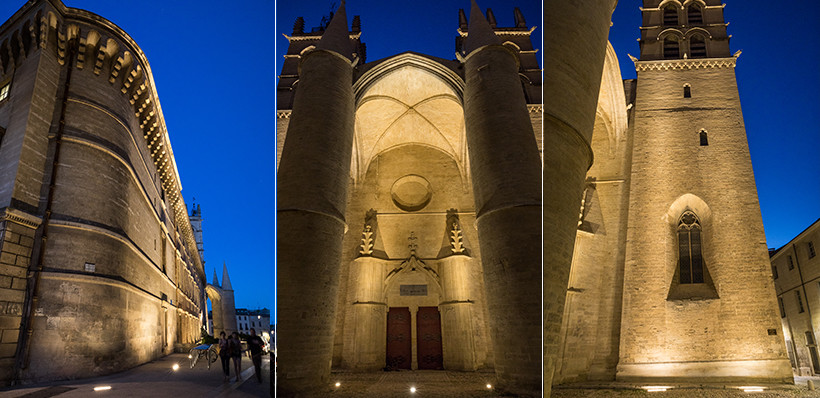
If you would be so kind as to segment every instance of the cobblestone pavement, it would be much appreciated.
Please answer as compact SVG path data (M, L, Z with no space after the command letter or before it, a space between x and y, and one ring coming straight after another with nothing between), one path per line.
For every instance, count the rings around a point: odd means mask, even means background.
M73 380L19 386L11 388L0 388L0 398L47 398L114 397L185 398L189 397L236 398L270 397L270 384L269 359L265 358L262 364L263 383L257 382L254 376L251 361L243 356L240 381L223 382L221 363L212 363L209 370L205 361L201 361L192 369L186 354L173 354L126 371L111 375L87 379ZM109 390L95 392L93 387L110 386ZM174 363L180 365L177 370L173 370ZM231 370L231 377L235 376Z
M617 382L594 384L580 384L554 387L551 398L610 397L656 397L660 398L739 397L762 398L799 397L820 397L820 390L809 391L807 383L810 379L816 386L820 387L820 377L795 377L795 385L769 385L761 384L756 386L763 387L763 391L755 392L746 392L740 389L741 385L692 385L668 384L669 389L665 391L650 392L638 385Z

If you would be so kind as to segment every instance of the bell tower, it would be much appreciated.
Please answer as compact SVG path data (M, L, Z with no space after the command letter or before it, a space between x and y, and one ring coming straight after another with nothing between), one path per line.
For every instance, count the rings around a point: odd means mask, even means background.
M702 58L723 58L730 57L729 42L730 37L727 33L727 24L724 20L723 12L724 6L720 0L692 0L681 2L674 0L645 0L642 10L643 22L641 30L640 47L641 60L685 59Z
M634 59L637 72L634 107L633 148L620 347L616 379L627 381L665 381L693 379L718 382L792 382L792 373L779 333L776 304L762 222L734 69L740 52L731 55L722 6L719 0L643 0L639 59Z

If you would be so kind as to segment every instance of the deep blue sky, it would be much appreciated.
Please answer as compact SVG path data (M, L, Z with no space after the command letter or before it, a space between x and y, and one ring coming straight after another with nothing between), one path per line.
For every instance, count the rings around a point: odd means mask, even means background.
M820 47L820 2L813 1L789 2L776 2L757 0L725 0L724 14L731 37L730 44L732 51L742 50L736 69L739 90L768 247L781 247L820 217L820 116L820 54L816 49ZM635 78L634 65L627 55L639 56L638 38L641 21L640 0L620 0L613 17L610 39L618 56L623 78Z
M272 33L274 0L248 0L241 3L221 0L181 1L155 0L125 1L97 0L63 0L67 6L91 11L113 22L129 34L145 53L151 68L180 174L185 202L190 207L194 198L202 206L206 271L209 284L216 267L221 283L223 262L227 262L237 308L273 307L273 242L275 143L274 127L275 109ZM0 17L4 22L24 4L25 0L1 0Z

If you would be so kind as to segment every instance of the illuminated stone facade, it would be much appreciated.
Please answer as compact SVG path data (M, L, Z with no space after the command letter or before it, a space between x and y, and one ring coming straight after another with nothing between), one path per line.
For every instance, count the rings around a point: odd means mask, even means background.
M820 315L820 309L817 305L820 301L820 256L817 256L820 243L820 220L818 220L785 245L772 253L771 258L772 273L776 289L782 328L782 336L784 336L791 365L797 375L809 376L820 374L820 355L818 355L817 338L820 332L818 315Z
M615 1L547 1L545 27L544 105L537 94L541 85L527 24L516 14L516 28L492 28L495 37L518 56L520 81L529 115L518 118L513 109L481 102L481 87L496 94L497 104L518 97L484 81L505 68L487 50L471 60L469 41L477 31L462 13L456 60L449 61L408 52L366 64L358 17L344 36L344 53L352 61L353 127L347 117L335 122L300 102L319 107L306 96L324 94L314 85L303 89L304 68L328 33L304 31L304 20L296 21L278 85L277 148L278 173L293 184L279 190L289 198L277 211L294 221L296 211L324 218L276 242L289 253L279 259L280 343L291 348L288 334L307 329L316 333L297 341L311 347L311 361L281 361L279 381L310 380L315 386L327 382L328 363L343 368L367 371L387 368L471 370L493 366L504 390L531 395L524 368L537 369L520 350L537 355L543 345L545 394L551 385L591 380L719 382L736 381L791 382L791 374L777 327L774 290L768 271L762 224L734 74L737 55L730 55L722 7L717 1L644 1L640 59L635 59L638 79L623 81L614 49L605 40ZM528 307L523 301L497 299L531 288L527 282L511 283L510 273L540 271L544 271L536 303L543 301L543 313L528 314L529 326L508 315ZM508 194L518 192L517 207L530 206L528 180L543 184L543 212L525 218L526 209L495 218L482 213L482 205L515 202ZM519 122L527 120L543 163L543 176L528 174L530 139L511 134L507 142L492 142L485 130L520 132ZM306 181L304 169L322 169L321 182L347 180L346 202L333 191L333 204ZM540 256L527 241L500 231L529 230L531 220L543 221L543 264L530 265L528 255ZM430 313L440 328L440 362L422 346ZM332 164L316 154L339 142L352 152L349 165ZM282 170L290 145L312 161ZM499 154L514 147L522 163L488 162L494 151ZM292 131L292 116L313 119L312 129ZM528 326L542 327L543 341L527 346ZM312 253L322 242L342 253L329 258ZM299 305L297 289L308 289L312 305ZM345 226L342 244L327 237L342 233L322 225ZM323 317L334 321L331 328L315 332ZM516 188L493 196L486 193L506 184ZM303 266L322 278L303 278ZM333 87L347 89L347 73ZM296 203L297 186L309 205ZM281 319L283 302L292 314ZM349 91L338 102L348 107Z
M148 63L142 51L126 33L112 23L90 12L66 7L58 0L30 0L0 28L0 85L10 87L9 95L0 102L0 126L3 132L0 150L0 293L2 341L0 345L0 383L19 383L95 376L120 371L160 357L198 340L202 321L205 275L180 188L179 176Z
M738 54L731 55L720 1L643 1L640 58L635 60L637 79L621 82L618 63L610 45L607 49L594 127L590 143L595 161L587 172L564 313L561 342L554 383L588 380L656 381L740 381L791 382L792 378L777 325L776 306L759 207L734 72Z

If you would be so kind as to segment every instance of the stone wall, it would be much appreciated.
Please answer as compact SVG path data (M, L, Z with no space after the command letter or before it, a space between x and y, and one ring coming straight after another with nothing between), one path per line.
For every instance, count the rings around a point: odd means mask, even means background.
M684 60L667 62L673 67L663 67L660 61L639 63L635 112L634 143L630 200L618 380L651 379L748 380L791 381L791 376L780 336L768 334L769 329L777 329L776 306L762 223L734 73L734 59L720 59L710 67L693 68ZM672 298L678 265L676 228L679 216L687 209L695 212L702 222L704 267L713 280L714 292L699 291ZM692 98L683 98L683 84L691 84ZM708 146L700 145L699 132L708 131Z
M10 365L0 380L28 382L100 375L123 370L172 352L176 343L190 344L198 337L204 273L179 189L172 153L146 60L131 38L111 23L85 11L67 8L60 2L39 1L22 8L0 31L0 48L24 33L23 47L13 53L17 59L0 59L2 81L11 81L11 98L0 103L0 126L6 130L0 150L0 204L5 205L4 238L0 251L0 275L11 276L9 287L0 279L0 294L7 298L9 318L3 321L1 360Z

